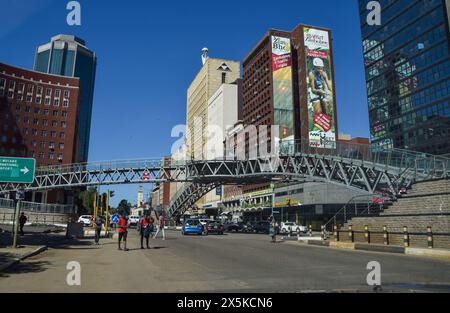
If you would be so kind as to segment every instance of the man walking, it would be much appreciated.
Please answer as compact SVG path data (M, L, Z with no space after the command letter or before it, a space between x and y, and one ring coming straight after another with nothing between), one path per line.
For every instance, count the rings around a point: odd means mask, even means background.
M165 220L164 215L162 212L159 217L159 226L157 231L154 237L154 239L156 239L160 231L162 232L162 236L163 236L162 240L165 240L165 229L164 231L165 225Z
M152 223L149 215L147 214L146 216L139 221L140 227L140 237L141 249L144 249L143 242L144 236L146 240L146 245L147 249L150 249L149 242L149 238L151 234L153 231L153 223Z
M102 217L99 215L98 215L95 220L95 244L98 245L99 245L99 242L101 234L103 222Z
M22 212L19 218L20 235L20 236L24 236L24 232L23 229L27 221L27 217L25 216L24 212Z
M118 236L119 234L118 241L118 249L122 251L121 244L122 239L124 242L124 251L129 251L126 246L127 240L127 236L128 232L127 227L128 229L128 221L125 215L126 214L121 214L120 217L118 224Z

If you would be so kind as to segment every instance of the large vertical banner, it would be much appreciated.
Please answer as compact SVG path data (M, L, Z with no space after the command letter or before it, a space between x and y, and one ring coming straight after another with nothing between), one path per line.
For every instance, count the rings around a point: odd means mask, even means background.
M336 131L334 107L335 102L333 90L333 79L329 33L325 31L317 29L304 27L304 34L306 69L307 93L309 139L309 143L311 147L334 149L336 148Z
M294 140L293 112L293 98L292 75L292 66L291 43L289 38L287 38L272 36L272 62L274 97L274 124L280 126L280 140Z

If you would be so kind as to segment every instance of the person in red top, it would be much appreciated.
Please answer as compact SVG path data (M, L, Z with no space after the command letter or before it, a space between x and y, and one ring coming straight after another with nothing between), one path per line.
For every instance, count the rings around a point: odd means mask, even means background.
M149 238L151 234L153 231L153 223L148 214L146 216L139 221L140 229L140 235L141 249L144 249L143 242L144 236L146 240L146 245L147 249L150 249L149 244Z
M124 251L128 251L128 249L126 247L127 238L128 230L127 231L128 225L128 221L125 215L121 213L120 218L118 224L118 233L119 237L118 242L118 249L121 250L121 242L123 238L124 244Z

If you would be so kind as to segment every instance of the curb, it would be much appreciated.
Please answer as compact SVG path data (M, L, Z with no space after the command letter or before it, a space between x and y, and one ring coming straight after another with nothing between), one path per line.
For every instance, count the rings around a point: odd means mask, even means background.
M430 258L440 260L450 261L450 250L437 249L415 248L407 248L400 246L394 246L374 245L361 243L339 242L328 241L312 240L302 240L297 242L291 241L285 242L291 244L304 245L326 247L334 249L346 250L361 251L366 251L386 253L395 254L401 254L407 256L413 256L425 258Z
M46 246L42 246L24 255L19 258L13 259L13 261L8 262L2 265L0 265L0 272L2 272L12 266L17 264L26 259L37 255L47 250L49 248Z

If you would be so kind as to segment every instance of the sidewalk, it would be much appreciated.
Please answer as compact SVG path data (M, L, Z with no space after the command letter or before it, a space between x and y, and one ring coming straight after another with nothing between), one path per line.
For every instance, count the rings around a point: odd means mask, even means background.
M46 250L48 246L23 246L17 249L9 248L0 248L0 272L1 272L25 259L36 255Z

